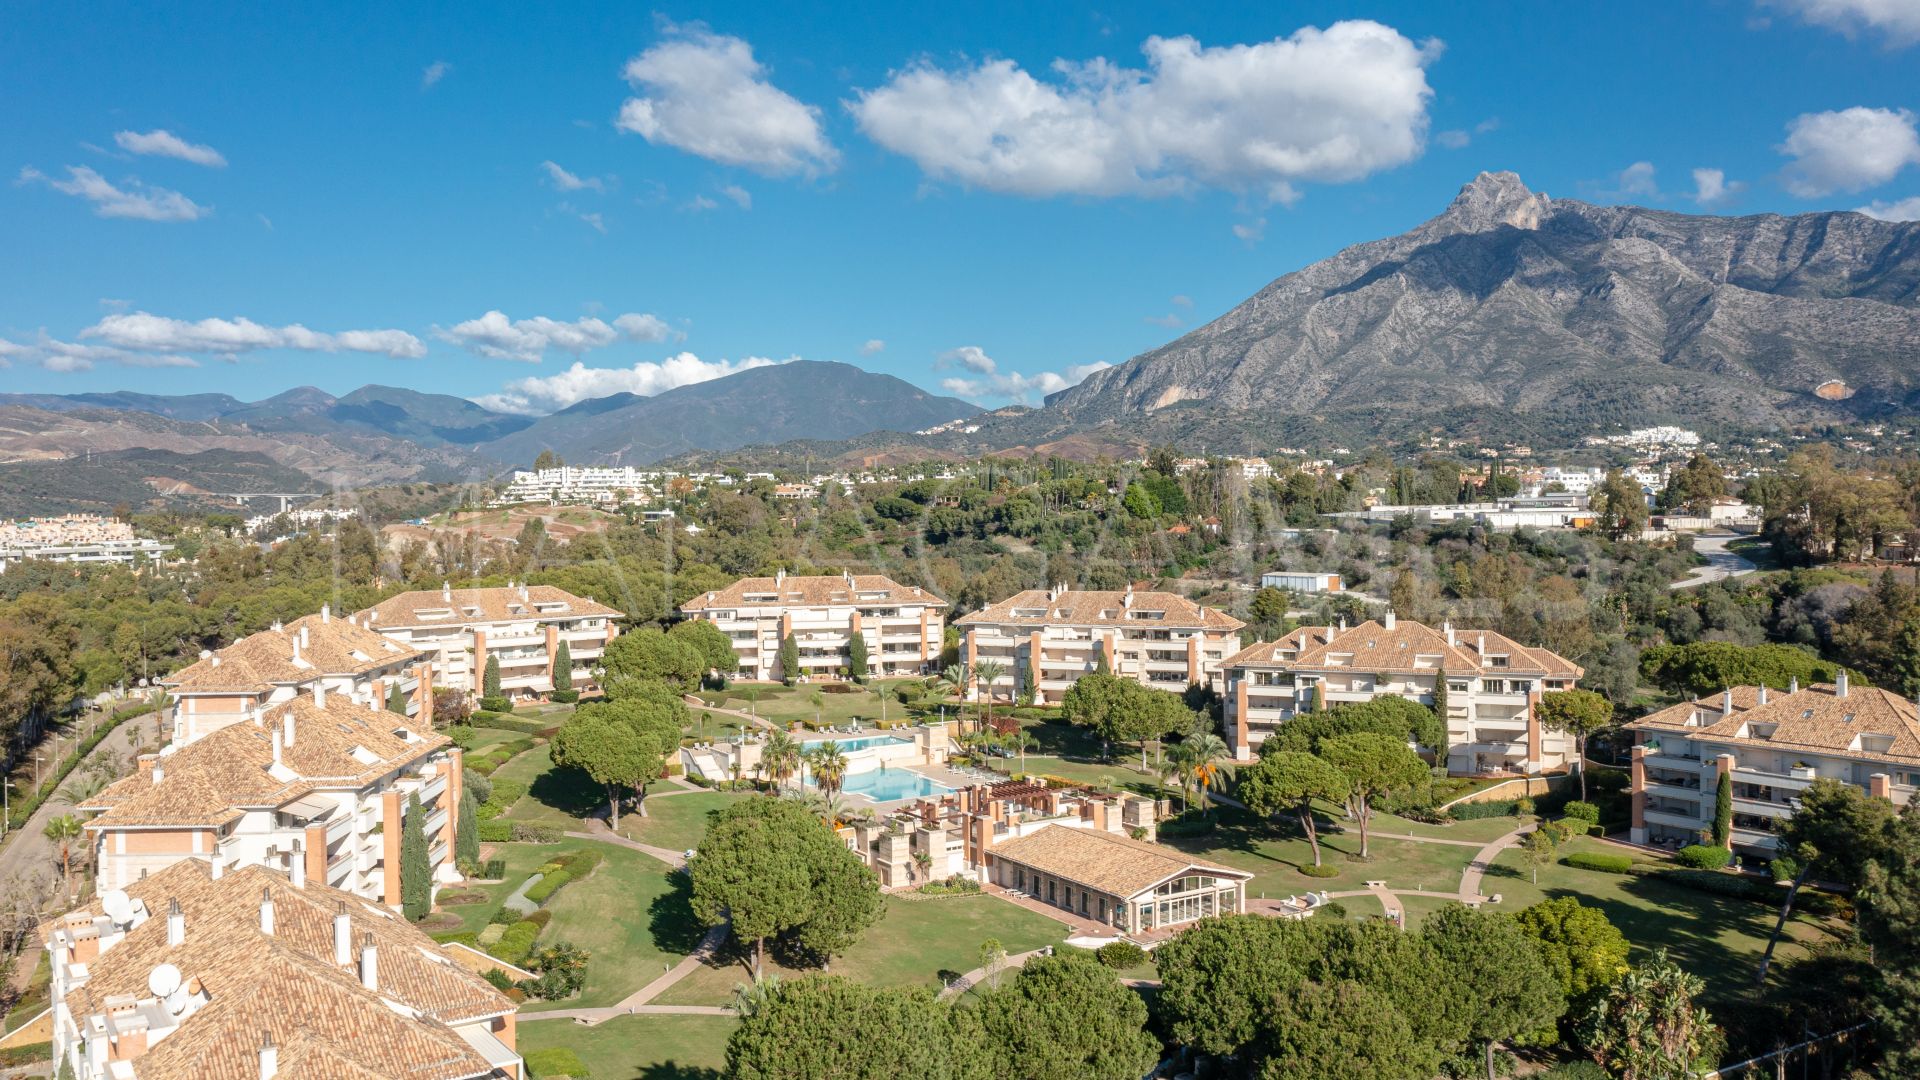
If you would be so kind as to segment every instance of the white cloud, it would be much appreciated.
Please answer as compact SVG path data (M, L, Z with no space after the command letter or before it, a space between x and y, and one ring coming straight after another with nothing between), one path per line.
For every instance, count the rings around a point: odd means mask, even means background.
M422 91L434 86L453 70L453 64L443 60L436 60L423 69L420 84Z
M1656 178L1656 168L1651 162L1639 161L1630 165L1616 175L1617 194L1653 198L1660 198L1660 193Z
M546 171L553 186L559 191L566 192L589 190L596 192L604 192L606 183L599 177L582 177L570 172L551 160L542 161L542 166Z
M1147 316L1142 320L1147 323L1169 329L1179 328L1184 325L1184 320L1173 312L1157 316Z
M1342 183L1411 161L1421 153L1428 125L1425 67L1440 55L1439 43L1416 44L1389 26L1362 20L1300 29L1289 37L1248 45L1204 47L1191 37L1149 38L1144 44L1146 70L1126 69L1104 59L1053 62L1053 78L1042 82L1010 60L991 60L949 71L921 61L848 104L864 133L886 148L913 159L928 176L1001 192L1028 195L1165 195L1205 185L1291 196L1295 181Z
M1920 41L1920 4L1910 0L1763 0L1768 4L1793 11L1807 22L1837 30L1850 37L1866 29L1878 30L1884 34L1889 45L1902 46Z
M729 184L721 188L721 193L733 202L743 210L750 210L752 206L752 196L750 192L741 186Z
M1231 228L1232 234L1237 238L1250 247L1263 240L1267 223L1267 219L1263 216L1244 223L1236 223Z
M1499 129L1501 125L1500 117L1495 116L1486 118L1475 125L1473 133L1482 135L1491 133Z
M583 317L569 323L542 316L514 321L499 310L490 310L482 316L436 332L438 336L485 357L539 363L550 348L578 356L589 350L610 345L621 339L658 342L666 339L670 332L663 321L650 314L628 313L616 317L611 324L596 317Z
M298 323L277 327L260 324L245 318L228 319L212 318L191 322L138 312L109 315L79 333L80 338L97 339L114 348L157 353L215 353L230 357L259 350L282 349L327 352L349 351L382 355L398 359L416 359L426 355L425 345L411 333L395 329L350 330L333 333L315 332Z
M170 157L213 168L223 168L228 164L223 155L209 145L189 143L164 129L158 129L147 133L140 133L129 130L116 132L115 139L118 146L134 154Z
M563 201L556 207L559 211L574 217L588 225L600 233L604 235L607 231L603 216L599 211L586 211L568 202Z
M1064 373L1042 372L1032 375L1000 370L997 363L978 346L968 345L941 353L934 366L936 370L964 369L974 377L956 376L941 379L939 386L947 393L970 399L999 399L1028 403L1037 394L1043 397L1070 387L1094 372L1112 366L1103 362L1071 367Z
M1471 137L1467 131L1456 129L1438 131L1434 137L1435 142L1445 149L1457 150L1467 147L1471 141Z
M886 342L880 338L870 339L863 343L859 350L861 356L872 356L883 352L886 347Z
M1820 197L1843 191L1857 191L1889 181L1907 165L1920 163L1920 133L1916 133L1916 115L1906 109L1854 107L1843 110L1804 114L1789 122L1787 140L1776 149L1796 160L1784 168L1784 182L1791 193L1806 198Z
M684 205L683 209L695 212L703 212L717 209L719 204L714 200L704 195L697 194Z
M1191 297L1184 294L1177 294L1170 298L1170 303L1175 306L1187 309L1193 309L1194 303Z
M97 362L144 368L169 367L197 368L200 364L192 357L132 351L115 347L60 341L41 332L34 344L26 345L0 340L0 367L8 366L10 358L35 363L47 370L66 373L92 370Z
M1895 201L1876 200L1865 206L1858 207L1856 211L1881 220L1895 222L1920 220L1920 196L1913 196Z
M648 397L681 386L704 382L742 371L791 361L752 356L735 363L724 359L707 363L690 352L683 352L658 363L640 362L629 368L591 368L577 361L567 370L545 377L530 377L509 382L500 392L475 398L476 403L496 411L535 415L558 411L578 402L622 392Z
M125 188L114 185L91 168L67 165L68 178L64 180L52 178L31 167L24 168L19 175L19 183L43 182L57 191L82 198L94 204L96 216L166 222L196 220L212 213L211 208L198 205L181 193L163 188L147 186L135 178L127 179Z
M724 164L749 168L767 175L817 174L833 170L839 156L824 134L819 111L773 86L745 40L693 28L673 31L671 37L629 60L623 76L637 94L623 102L616 124L619 129Z
M1727 181L1723 170L1715 168L1697 168L1691 171L1695 186L1693 201L1703 207L1718 207L1732 202L1745 191L1747 184L1743 181Z

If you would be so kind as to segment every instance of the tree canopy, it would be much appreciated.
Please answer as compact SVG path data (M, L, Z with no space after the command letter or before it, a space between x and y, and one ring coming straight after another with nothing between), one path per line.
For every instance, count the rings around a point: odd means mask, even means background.
M1146 1031L1147 1009L1139 995L1124 985L1089 952L1060 949L1054 955L1031 958L1010 983L987 994L974 1011L984 1037L986 1076L1027 1078L1031 1080L1134 1080L1149 1073L1160 1057L1159 1041Z
M674 636L653 627L646 627L620 635L605 647L601 661L604 674L600 682L609 698L629 696L646 683L662 683L678 693L688 693L698 688L708 664L699 646L688 635Z
M1338 802L1344 798L1347 788L1344 775L1330 763L1310 753L1285 750L1267 753L1263 751L1256 761L1239 769L1238 797L1251 811L1271 818L1283 813L1293 813L1310 844L1316 866L1321 865L1321 855L1313 809L1314 800Z
M739 659L732 641L727 634L711 622L701 619L690 619L675 624L668 632L669 637L692 645L700 657L705 668L714 670L723 675L730 675L739 668Z
M1360 732L1327 738L1320 747L1320 755L1344 776L1346 783L1345 801L1348 809L1360 826L1362 859L1369 855L1370 824L1375 803L1391 796L1417 790L1430 783L1430 772L1426 763L1400 740L1388 735Z
M1145 687L1132 679L1097 672L1081 676L1063 696L1063 712L1068 720L1091 728L1104 739L1112 742L1137 743L1181 730L1191 723L1193 715L1178 693Z

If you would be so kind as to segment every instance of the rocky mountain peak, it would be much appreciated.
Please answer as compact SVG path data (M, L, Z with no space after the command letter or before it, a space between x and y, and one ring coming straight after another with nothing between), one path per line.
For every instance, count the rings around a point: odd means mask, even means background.
M1537 229L1552 204L1546 193L1533 193L1515 172L1501 171L1481 173L1463 187L1448 208L1435 222L1451 227L1450 231L1478 232L1505 225L1528 230Z

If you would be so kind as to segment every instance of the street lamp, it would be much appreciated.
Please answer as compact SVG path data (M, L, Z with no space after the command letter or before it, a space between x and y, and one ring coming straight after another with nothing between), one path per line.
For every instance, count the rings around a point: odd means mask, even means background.
M42 782L42 772L41 767L43 755L40 751L35 751L36 773L36 781L35 788L37 792Z

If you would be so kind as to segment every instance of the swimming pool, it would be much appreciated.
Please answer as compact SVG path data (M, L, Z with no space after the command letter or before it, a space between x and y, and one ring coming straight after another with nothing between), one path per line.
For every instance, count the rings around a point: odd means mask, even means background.
M924 775L905 768L891 768L848 773L843 782L842 789L845 794L861 796L880 802L945 794L953 790ZM817 786L810 777L808 786Z
M823 745L835 744L841 753L850 753L877 746L900 745L911 744L912 740L883 735L877 736L865 736L842 740L821 739L804 741L802 745L803 751L811 751Z

